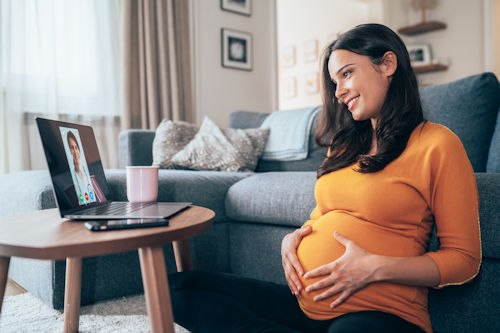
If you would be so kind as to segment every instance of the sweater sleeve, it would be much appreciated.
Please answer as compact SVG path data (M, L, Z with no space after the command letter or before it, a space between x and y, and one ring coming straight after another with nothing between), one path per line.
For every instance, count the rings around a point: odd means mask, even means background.
M429 160L432 172L431 185L431 208L434 215L440 247L437 251L425 253L436 263L440 273L440 281L439 288L449 285L463 284L474 278L478 273L481 261L481 248L478 204L478 195L474 172L459 138L447 130L444 135L438 140L439 146L431 152Z

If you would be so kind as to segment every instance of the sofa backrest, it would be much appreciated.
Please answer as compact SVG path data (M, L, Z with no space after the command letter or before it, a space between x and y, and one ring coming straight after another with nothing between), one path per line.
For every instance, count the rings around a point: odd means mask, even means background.
M140 166L151 165L153 160L152 153L152 148L155 135L155 130L128 129L120 132L119 137L119 164L122 169L128 166Z
M494 73L483 73L464 78L450 83L440 85L424 87L420 89L424 118L446 126L458 136L464 146L475 172L486 172L489 152L494 152L488 172L496 172L500 172L500 147L498 142L492 144L497 146L490 149L494 130L500 131L496 125L500 101L500 85ZM497 137L496 141L500 141L500 133L496 133ZM495 162L499 168L495 171Z

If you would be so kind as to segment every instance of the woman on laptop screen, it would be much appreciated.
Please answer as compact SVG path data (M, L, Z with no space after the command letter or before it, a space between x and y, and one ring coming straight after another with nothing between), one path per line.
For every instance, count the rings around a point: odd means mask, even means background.
M65 146L65 150L68 161L73 182L73 188L76 193L78 205L83 205L96 202L96 197L86 161L84 152L79 143L79 134L77 129L73 129L62 127L60 127L61 134L64 139L65 136L67 140L63 140Z

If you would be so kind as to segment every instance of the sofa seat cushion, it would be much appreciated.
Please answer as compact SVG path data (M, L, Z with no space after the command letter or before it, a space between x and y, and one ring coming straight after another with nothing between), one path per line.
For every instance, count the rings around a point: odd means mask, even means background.
M436 86L423 87L420 91L423 109L425 118L433 122L444 125L454 132L460 139L464 146L475 172L485 172L492 137L496 122L500 99L499 92L499 83L494 73L483 73L449 83Z
M243 179L252 175L254 173L219 172L211 171L173 170L159 169L159 181L158 202L191 202L195 205L202 206L211 209L216 213L214 222L226 221L226 216L224 206L224 202L227 191L233 184ZM122 169L110 170L105 171L112 195L112 200L126 201L126 171Z
M251 222L267 224L273 224L300 227L308 218L315 206L314 190L316 179L316 172L268 172L266 173L259 173L242 180L230 187L226 197L225 204L226 212L227 216L236 221Z

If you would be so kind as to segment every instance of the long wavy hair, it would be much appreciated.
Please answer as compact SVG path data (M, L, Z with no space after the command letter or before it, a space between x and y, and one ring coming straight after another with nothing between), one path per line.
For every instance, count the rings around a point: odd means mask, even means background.
M392 161L401 155L405 148L412 132L423 120L423 115L416 76L411 66L409 56L406 48L399 36L386 26L378 24L363 24L356 27L340 36L323 51L321 81L323 107L315 134L315 139L319 146L329 147L330 152L319 168L317 174L317 178L334 171L358 163L355 170L362 173L370 173L382 170ZM355 121L345 104L341 104L335 95L336 85L331 79L328 67L331 54L336 50L345 50L368 57L374 65L380 65L386 52L391 51L397 56L397 68L392 77L380 114L377 119L375 133L377 141L377 152L374 156L368 155L371 147L373 132L370 119L361 121Z

